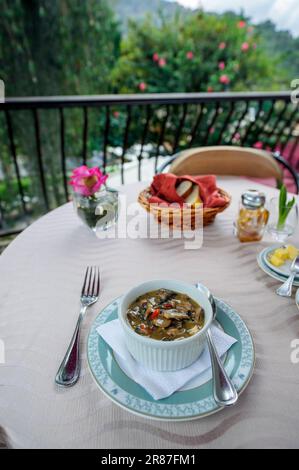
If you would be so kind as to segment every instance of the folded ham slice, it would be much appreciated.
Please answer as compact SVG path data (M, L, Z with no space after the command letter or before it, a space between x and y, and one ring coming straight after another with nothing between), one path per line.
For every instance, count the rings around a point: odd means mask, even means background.
M155 176L150 188L151 194L149 201L151 203L171 203L175 202L183 205L186 200L177 194L176 188L180 182L186 180L198 185L199 189L199 194L205 208L221 207L224 206L227 202L226 198L222 196L219 189L216 184L216 175L209 175L191 176L187 175L179 176L169 173L167 174L160 174Z

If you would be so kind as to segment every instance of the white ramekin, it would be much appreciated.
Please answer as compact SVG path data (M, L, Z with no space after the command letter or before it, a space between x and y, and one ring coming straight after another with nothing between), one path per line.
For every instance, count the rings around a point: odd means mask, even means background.
M208 298L203 291L199 290L194 286L183 282L172 280L154 280L139 285L133 288L123 297L119 307L118 316L124 332L127 347L133 357L147 368L158 371L173 371L185 368L194 362L201 354L204 348L206 340L206 332L212 322L212 309ZM137 297L148 292L156 290L161 288L169 289L176 292L186 294L195 301L202 306L205 312L205 323L203 329L193 336L177 341L171 341L167 342L157 340L139 335L132 329L127 320L127 310L130 305Z

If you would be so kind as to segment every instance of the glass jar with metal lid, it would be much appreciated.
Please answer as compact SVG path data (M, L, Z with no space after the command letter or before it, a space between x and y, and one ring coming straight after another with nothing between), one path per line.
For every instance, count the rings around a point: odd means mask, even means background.
M242 194L239 209L239 213L236 225L237 236L241 242L248 242L259 241L262 239L269 216L269 213L265 206L266 200L265 194L257 190L251 189Z

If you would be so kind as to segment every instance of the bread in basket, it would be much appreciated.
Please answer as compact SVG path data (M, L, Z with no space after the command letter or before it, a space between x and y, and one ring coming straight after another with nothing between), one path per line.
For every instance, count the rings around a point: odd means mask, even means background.
M212 223L217 215L222 212L230 205L231 197L225 190L216 187L216 179L214 176L200 177L191 177L187 176L179 177L167 173L161 181L155 181L156 177L161 179L162 175L156 176L152 185L139 193L138 201L145 210L153 214L158 222L180 230L188 229L194 230L202 225L206 226ZM193 184L198 184L201 195L205 197L207 203L209 202L203 186L205 182L205 177L208 182L208 178L213 178L213 184L212 188L219 198L219 205L217 205L217 198L212 201L212 207L207 207L204 198L201 198L201 203L186 204L184 199L176 193L178 182L191 180ZM172 195L166 200L162 200L166 193ZM169 201L175 199L174 203ZM187 201L191 199L186 198Z

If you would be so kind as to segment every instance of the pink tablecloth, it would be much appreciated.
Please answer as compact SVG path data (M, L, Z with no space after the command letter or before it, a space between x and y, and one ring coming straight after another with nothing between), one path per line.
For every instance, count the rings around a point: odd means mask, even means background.
M0 366L0 424L5 430L10 445L16 448L46 447L65 448L195 448L295 447L299 447L299 366L291 362L291 341L299 336L299 315L293 299L278 298L274 292L278 283L260 270L256 262L256 255L267 243L241 244L232 236L232 226L241 192L248 187L248 181L234 178L224 178L220 184L233 195L233 203L204 233L204 247L199 250L185 250L181 240L98 240L82 226L73 211L71 204L63 206L40 219L17 238L0 257L0 338L5 342L6 363ZM101 308L135 284L153 278L178 278L190 282L201 281L210 287L214 294L231 304L246 321L254 337L257 356L256 368L252 381L237 406L202 420L182 423L153 422L131 415L111 402L98 390L87 369L86 354L83 354L82 377L78 385L68 390L57 390L54 385L54 377L75 324L83 273L87 264L99 264L102 272L102 294L99 302L93 306L85 320L82 347L85 352L87 334L92 322ZM134 201L142 185L135 184L122 189ZM268 196L276 194L276 189L264 188Z

